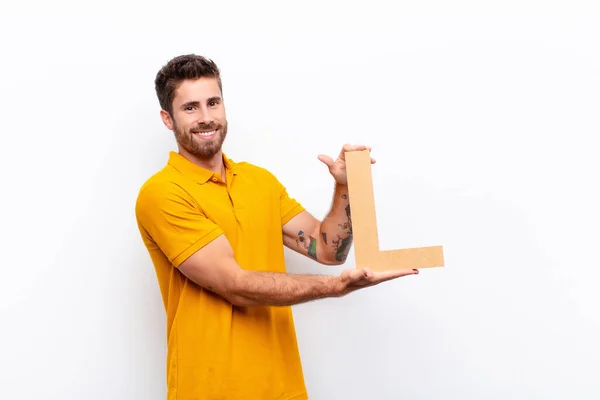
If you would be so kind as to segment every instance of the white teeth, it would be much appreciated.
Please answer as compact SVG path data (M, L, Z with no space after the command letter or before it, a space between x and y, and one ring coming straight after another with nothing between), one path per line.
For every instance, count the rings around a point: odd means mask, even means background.
M216 131L214 129L213 131L205 132L199 132L198 135L203 136L209 136L213 135Z

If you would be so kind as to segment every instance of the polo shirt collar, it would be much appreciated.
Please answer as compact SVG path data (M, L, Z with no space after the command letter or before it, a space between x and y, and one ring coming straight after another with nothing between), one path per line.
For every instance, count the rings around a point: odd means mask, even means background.
M201 184L203 184L210 180L215 175L213 172L190 161L180 154L172 150L169 154L168 164L184 175ZM226 172L236 175L236 163L231 160L223 153L222 155Z

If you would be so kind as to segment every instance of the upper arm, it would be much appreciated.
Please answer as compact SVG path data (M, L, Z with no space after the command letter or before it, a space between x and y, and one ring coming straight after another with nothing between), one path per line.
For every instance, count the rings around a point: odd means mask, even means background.
M165 183L159 183L145 188L141 191L136 204L136 216L138 223L144 234L158 246L174 267L179 269L183 274L197 284L212 290L226 297L229 285L233 278L241 269L235 261L232 249L221 228L207 217L191 196L181 188L173 184Z
M303 207L297 200L289 196L287 190L277 179L273 177L276 185L279 192L283 239L283 244L287 247L322 264L336 264L322 255L327 245L327 237L320 232L321 222L306 210Z
M297 200L289 196L286 188L272 174L271 177L279 194L279 199L283 239L283 244L287 247L301 254L309 257L317 261L321 262L318 256L319 250L323 246L320 237L319 239L320 221L303 208L303 207Z

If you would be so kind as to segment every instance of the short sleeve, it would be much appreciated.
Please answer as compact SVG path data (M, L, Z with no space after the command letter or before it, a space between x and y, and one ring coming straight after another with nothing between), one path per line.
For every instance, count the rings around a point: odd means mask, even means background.
M294 217L302 211L304 211L304 207L294 198L289 195L287 189L277 180L278 188L280 195L280 199L281 221L282 226L288 222Z
M158 246L172 264L177 267L190 256L223 233L222 229L209 219L205 215L189 194L178 185L170 182L166 183L156 183L146 186L140 191L136 204L136 218L143 236L152 241Z

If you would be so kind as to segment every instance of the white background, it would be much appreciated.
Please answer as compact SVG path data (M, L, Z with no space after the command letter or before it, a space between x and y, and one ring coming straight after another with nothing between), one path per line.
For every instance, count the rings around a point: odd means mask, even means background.
M224 149L232 159L250 161L270 169L311 212L322 218L330 206L332 180L317 154L337 155L344 142L370 144L377 161L373 169L381 247L386 249L443 244L446 266L348 296L293 307L310 399L600 399L599 227L598 140L600 129L600 11L593 1L415 1L395 3L373 0L362 2L105 2L5 2L1 7L0 111L2 115L0 149L2 266L0 284L0 399L159 400L165 397L165 318L154 271L135 225L134 204L140 184L165 163L176 143L161 122L152 80L160 67L176 54L195 53L213 58L222 69L230 132ZM338 274L342 269L322 267L287 251L289 271ZM352 255L344 268L353 268Z

